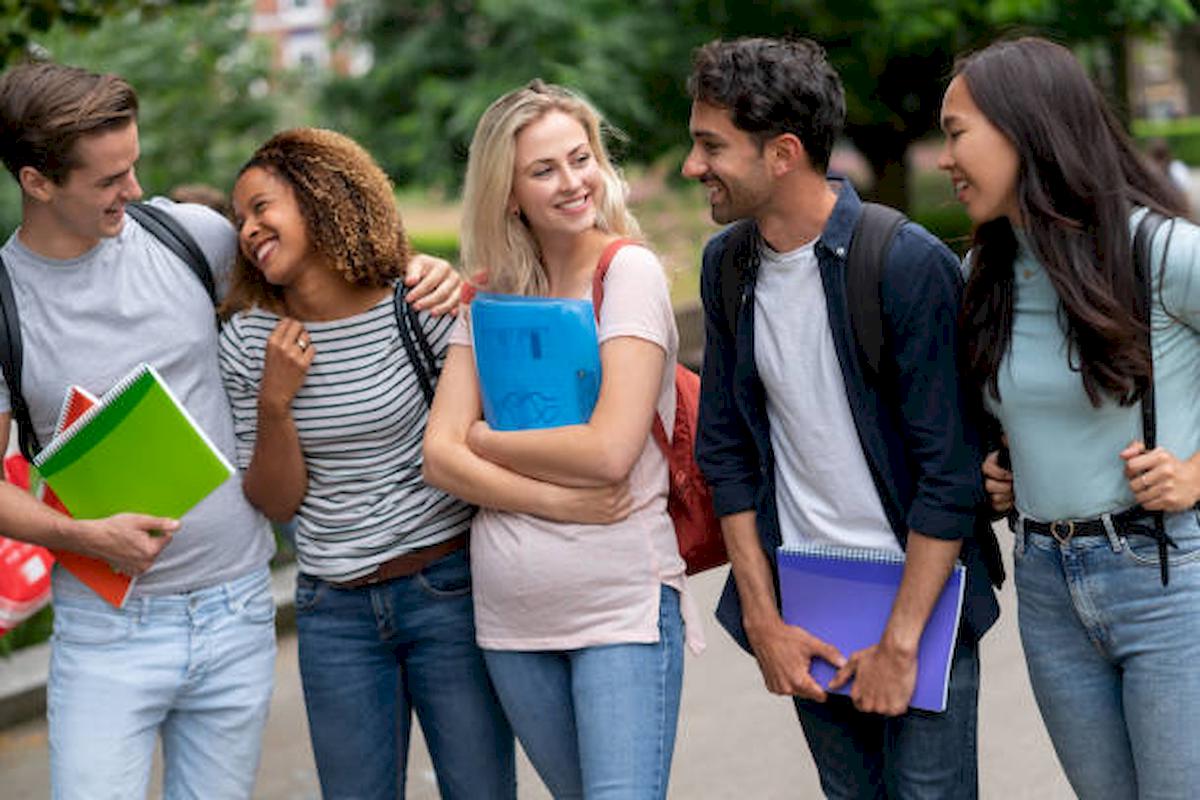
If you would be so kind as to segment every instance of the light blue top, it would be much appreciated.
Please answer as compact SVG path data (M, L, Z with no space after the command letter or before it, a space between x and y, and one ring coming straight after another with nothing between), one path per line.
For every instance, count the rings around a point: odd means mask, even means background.
M1042 521L1088 518L1134 505L1135 500L1125 478L1119 453L1133 440L1142 438L1141 406L1121 407L1107 397L1098 409L1090 404L1079 373L1068 368L1065 321L1059 317L1060 301L1046 273L1022 241L1015 267L1013 337L998 374L1001 403L987 397L989 410L998 417L1008 437L1013 467L1016 504L1021 513ZM1162 283L1157 280L1169 226L1162 225L1152 243L1152 261L1158 292L1152 310L1152 345L1155 376L1158 444L1184 460L1200 449L1200 228L1178 219L1171 235ZM1137 211L1131 216L1131 231L1145 212Z

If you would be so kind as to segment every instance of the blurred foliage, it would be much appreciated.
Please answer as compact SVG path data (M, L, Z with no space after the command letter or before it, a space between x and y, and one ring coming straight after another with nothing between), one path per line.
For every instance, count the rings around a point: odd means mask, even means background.
M650 162L684 141L689 104L684 89L693 48L718 36L802 34L822 42L847 86L848 135L879 176L874 194L902 207L905 203L903 156L909 145L935 128L941 94L957 53L970 50L1017 26L1066 41L1108 48L1124 41L1124 34L1196 19L1189 0L842 0L836 4L811 0L772 0L750 4L728 0L647 0L636 5L609 0L580 0L567 6L531 0L364 0L342 4L344 30L372 46L376 64L365 76L331 81L324 95L328 121L362 139L398 182L456 188L461 179L474 123L493 98L536 77L569 85L590 97L629 139L621 149L629 161ZM1110 66L1120 63L1121 53L1101 60Z
M1135 122L1133 126L1133 133L1140 140L1162 138L1166 140L1174 157L1195 167L1200 167L1200 115L1185 118L1166 120L1143 120Z
M53 609L48 605L0 638L0 657L7 656L16 650L43 642L50 638L53 625Z
M208 0L0 0L0 67L21 60L22 56L36 52L36 45L41 35L56 27L63 27L78 31L99 27L104 19L130 11L138 11L148 18L181 7L207 4Z
M138 92L140 102L139 127L142 155L137 174L147 195L164 194L180 183L208 183L227 190L238 167L276 128L278 102L268 82L270 60L269 43L249 36L250 0L218 0L202 4L179 4L170 14L149 13L140 7L110 16L84 34L63 22L36 37L38 56L103 72L114 72L126 78ZM0 193L0 221L8 231L19 222L19 196L13 184ZM133 5L166 6L162 2Z
M436 256L457 264L459 254L459 240L457 231L415 231L407 231L411 251Z

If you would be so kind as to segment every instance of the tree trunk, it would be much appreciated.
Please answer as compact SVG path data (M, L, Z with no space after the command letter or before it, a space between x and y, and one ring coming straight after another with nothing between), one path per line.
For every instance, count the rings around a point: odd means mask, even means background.
M903 211L909 207L906 155L911 141L902 134L889 127L879 126L862 128L850 132L851 139L872 168L876 181L867 195L869 199Z
M1128 36L1124 30L1117 29L1110 32L1107 38L1106 45L1110 60L1110 76L1111 100L1115 113L1127 131L1131 121L1130 74L1130 52L1128 44Z

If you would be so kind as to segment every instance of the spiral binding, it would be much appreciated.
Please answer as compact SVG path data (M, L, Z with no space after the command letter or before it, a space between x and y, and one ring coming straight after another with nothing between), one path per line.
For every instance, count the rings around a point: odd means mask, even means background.
M782 546L777 549L780 556L817 557L840 560L861 562L893 564L905 564L905 558L903 554L882 550L859 548L826 544L805 544L792 546Z
M157 377L156 372L152 366L142 362L138 367L106 392L97 403L88 409L38 453L34 463L35 467L40 467L71 440L77 432L86 426L118 397L149 372Z

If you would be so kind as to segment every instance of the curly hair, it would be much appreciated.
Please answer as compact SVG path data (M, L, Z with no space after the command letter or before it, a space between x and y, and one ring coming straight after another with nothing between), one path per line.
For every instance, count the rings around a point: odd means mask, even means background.
M409 259L408 243L395 201L391 181L365 149L348 137L328 129L298 128L280 132L263 144L237 173L239 177L252 168L264 169L285 181L293 191L313 249L350 283L366 287L385 287L404 275ZM254 305L279 310L283 304L283 288L270 284L239 250L229 293L221 311L226 316Z
M604 132L616 133L604 125L598 112L581 96L565 88L536 79L525 86L509 92L492 103L479 120L470 147L463 196L463 213L460 238L463 266L468 275L487 274L487 290L522 295L542 295L547 291L547 279L541 263L539 245L524 219L507 211L513 184L516 136L529 125L555 110L572 116L583 126L602 178L603 188L597 200L596 226L602 230L633 238L640 237L640 228L626 206L627 186L611 160L604 143Z
M846 103L841 79L827 60L824 49L812 40L797 37L785 39L761 38L740 38L728 41L715 40L696 49L687 88L693 100L729 110L735 127L753 136L761 147L768 139L786 133L794 134L801 142L813 167L823 172L827 167L834 143L845 123Z

